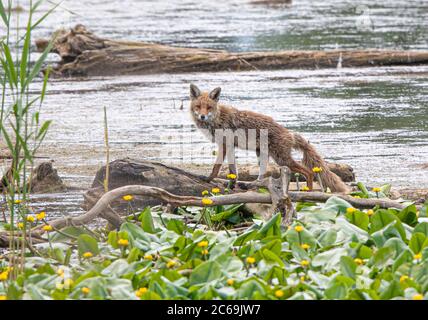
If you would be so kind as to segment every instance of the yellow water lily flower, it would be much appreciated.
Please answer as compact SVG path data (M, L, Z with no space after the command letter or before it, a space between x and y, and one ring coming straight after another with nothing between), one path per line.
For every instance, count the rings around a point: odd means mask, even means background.
M305 229L303 228L305 227L298 225L294 227L294 230L297 232L301 232Z
M375 188L372 188L372 191L377 193L381 191L381 188L377 187L373 187Z
M302 260L300 264L301 264L302 267L305 267L309 265L311 263L307 260Z
M119 239L117 243L119 246L123 246L124 247L129 245L129 241L126 239Z
M131 201L133 198L133 196L131 195L126 195L121 198L126 201Z
M346 212L350 214L355 212L358 210L353 207L348 207L346 210Z
M249 264L254 264L256 260L254 257L251 256L246 258L246 262Z
M207 247L209 243L207 242L209 241L204 240L202 241L200 241L197 245L197 246L202 248L203 247Z
M305 243L301 245L301 248L305 250L309 249L310 247L310 245Z
M202 204L205 205L209 205L213 204L213 200L212 200L208 198L203 198L202 200Z
M4 295L0 295L0 301L2 301L7 300L7 296Z
M4 271L0 273L0 281L6 281L8 279L9 273L8 271Z
M415 294L412 298L412 300L423 300L424 298L425 297L421 294Z
M227 281L227 285L232 286L233 286L235 281L233 280L235 279L228 279Z
M14 204L18 204L22 203L22 200L18 199L16 199L15 201L14 199Z
M354 261L357 265L363 265L364 263L364 261L363 260L359 258L355 258Z
M81 289L82 293L86 295L90 293L90 288L86 287L84 287Z
M145 294L148 290L146 287L141 287L143 288L138 289L135 294L136 294L136 296L140 298L141 296Z
M276 290L275 293L275 297L280 298L282 298L284 296L284 292L281 290Z
M401 282L399 283L403 283L406 282L409 278L410 277L406 275L402 275L399 280Z
M216 194L220 193L220 189L218 188L212 188L211 192L214 194Z
M315 173L319 173L322 172L322 168L320 167L315 167L311 170Z
M368 211L367 209L367 214L368 216L372 216L374 213L375 212L371 209L369 209Z
M167 262L167 267L170 268L174 267L176 265L176 261L172 260L171 260Z
M309 191L310 190L308 186L305 186L301 188L301 191Z
M153 260L153 256L150 254L146 254L145 256L144 254L144 259L147 260L152 261Z
M43 230L47 232L49 232L53 230L53 227L50 225L46 225L42 227Z
M17 226L19 229L23 229L24 227L24 223L23 222L19 222L17 225Z
M209 191L207 190L203 190L202 192L202 196L208 195L209 193Z
M206 249L205 249L201 251L201 254L204 255L208 255L209 251Z
M422 259L422 253L417 253L419 254L415 254L413 258L416 260L418 260Z
M40 213L36 215L37 220L43 220L45 218L46 214L43 210L41 213L40 211Z
M306 280L305 276L301 276L300 279L301 282L304 282Z
M93 258L93 253L88 251L88 252L83 253L83 255L82 256L87 259L91 258L92 256Z
M236 174L231 173L227 175L227 178L233 180L235 180L237 178Z
M28 215L26 218L27 221L31 223L33 223L35 221L35 217L32 215Z

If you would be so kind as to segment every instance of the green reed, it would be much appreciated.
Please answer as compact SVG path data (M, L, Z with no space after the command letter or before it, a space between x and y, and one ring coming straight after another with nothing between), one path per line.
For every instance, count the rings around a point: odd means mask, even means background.
M26 249L31 244L28 240L28 231L31 227L30 209L27 205L28 197L31 187L31 175L35 156L48 131L51 121L41 121L40 112L45 97L49 73L49 69L45 72L41 90L35 94L30 92L30 87L41 72L52 46L52 40L36 61L31 62L31 44L33 31L59 4L55 5L49 10L36 19L35 15L44 0L30 1L28 11L25 32L20 34L20 23L19 12L12 13L12 8L19 5L19 1L8 0L5 8L6 1L0 1L0 59L1 67L0 71L1 83L0 137L5 143L11 155L11 159L8 163L8 169L0 184L3 192L3 198L9 212L11 266L22 266ZM15 34L12 34L12 17L16 14ZM19 220L21 227L16 226Z

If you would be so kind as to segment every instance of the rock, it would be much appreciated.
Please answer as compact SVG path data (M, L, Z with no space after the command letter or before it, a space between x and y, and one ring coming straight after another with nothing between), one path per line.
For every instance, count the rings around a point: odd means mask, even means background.
M33 171L32 178L29 184L31 192L36 193L46 193L63 192L67 189L62 180L59 176L56 169L53 168L52 162L43 162L36 167Z
M208 184L199 176L178 168L168 166L158 162L126 158L112 161L109 166L109 178L108 189L110 190L127 185L143 185L161 188L177 195L196 195L200 196L203 190L210 190L214 187L222 187L214 182ZM90 209L104 192L105 165L96 174L91 189L86 192L84 196L85 200L82 206L85 210ZM134 203L140 207L151 206L161 204L158 199L136 198Z

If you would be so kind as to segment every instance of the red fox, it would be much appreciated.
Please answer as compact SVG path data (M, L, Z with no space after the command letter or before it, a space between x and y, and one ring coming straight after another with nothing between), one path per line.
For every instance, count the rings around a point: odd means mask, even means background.
M263 178L266 172L269 155L279 166L287 166L291 171L299 173L305 176L308 188L312 190L314 177L313 168L318 167L322 169L320 173L323 184L333 192L347 193L350 189L337 175L330 171L323 159L312 145L302 136L283 127L268 116L250 111L246 111L223 105L218 103L220 95L221 88L216 88L209 92L201 92L197 86L190 84L190 97L191 101L190 108L192 117L197 127L202 130L212 141L218 143L219 149L216 162L210 175L206 180L210 181L217 177L225 157L227 155L230 173L237 174L236 166L234 162L234 150L229 150L236 146L240 147L238 143L239 137L238 131L243 132L247 138L247 148L249 143L248 139L251 130L255 131L255 141L254 146L259 162L260 168L259 179ZM219 140L214 140L218 131L229 131L234 135L232 143L228 145L223 137ZM292 148L303 152L303 159L302 164L295 161L291 156ZM262 138L264 131L266 134L267 150L263 151ZM263 162L260 160L266 151Z

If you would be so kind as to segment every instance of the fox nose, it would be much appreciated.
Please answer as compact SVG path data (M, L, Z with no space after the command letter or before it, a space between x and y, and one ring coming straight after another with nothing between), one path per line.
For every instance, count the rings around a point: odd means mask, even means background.
M204 115L202 115L200 116L201 120L205 120L206 118L206 116Z

